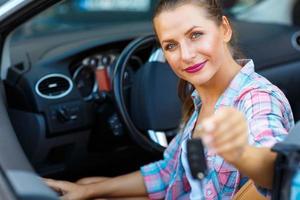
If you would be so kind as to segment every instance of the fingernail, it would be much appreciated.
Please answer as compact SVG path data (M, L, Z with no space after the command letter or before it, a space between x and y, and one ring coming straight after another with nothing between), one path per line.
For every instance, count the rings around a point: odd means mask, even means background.
M215 124L211 121L205 121L207 122L203 122L203 128L206 130L204 131L211 132L215 129Z
M210 148L210 153L212 154L216 154L216 150L214 148Z
M209 135L204 135L202 138L203 142L206 146L210 146L210 145L212 141L212 137Z
M198 131L202 131L203 128L201 124L197 124L199 125L196 125L195 130Z

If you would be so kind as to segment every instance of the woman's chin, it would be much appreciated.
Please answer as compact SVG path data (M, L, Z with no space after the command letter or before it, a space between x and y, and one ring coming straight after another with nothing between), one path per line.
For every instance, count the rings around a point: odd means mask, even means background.
M196 78L192 79L186 80L191 83L194 87L206 85L204 84L207 83L208 79L199 78Z

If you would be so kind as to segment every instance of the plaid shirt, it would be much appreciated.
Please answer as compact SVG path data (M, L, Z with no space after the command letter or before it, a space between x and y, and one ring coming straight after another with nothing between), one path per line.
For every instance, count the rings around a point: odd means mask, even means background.
M252 60L239 60L240 64L244 66L231 82L229 86L218 100L215 106L215 110L221 107L234 107L243 112L248 122L249 132L249 143L255 146L271 147L275 143L283 140L290 129L294 124L292 112L288 101L282 92L263 77L254 72L254 65ZM141 167L141 170L150 199L189 199L189 195L191 189L181 162L181 143L186 139L193 129L197 119L201 103L199 95L194 90L192 97L196 109L182 131L182 134L178 134L172 141L164 153L164 159ZM240 183L242 176L237 169L225 162L223 158L213 153L206 150L206 156L208 168L208 175L204 178L203 191L203 199L231 199L240 187ZM263 192L267 191L259 190Z

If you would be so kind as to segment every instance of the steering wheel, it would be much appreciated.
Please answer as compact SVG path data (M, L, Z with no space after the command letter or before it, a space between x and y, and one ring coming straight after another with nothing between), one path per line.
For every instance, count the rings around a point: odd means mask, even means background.
M157 120L157 117L153 117L156 113L151 113L151 118L156 118L155 120L160 122L160 125L150 126L153 128L145 128L143 132L136 121L133 116L129 114L129 110L126 106L123 83L125 70L131 57L140 49L148 45L152 45L156 43L156 39L154 35L149 35L134 40L130 43L127 46L121 53L116 62L112 84L113 88L115 102L122 120L126 126L132 139L141 147L146 150L154 153L163 152L165 147L152 140L152 139L146 136L145 129L158 130L162 130L166 127L170 129L179 124L179 120L181 113L180 109L181 105L177 106L179 100L177 101L177 83L176 85L177 77L169 73L173 73L167 63L157 62L149 62L145 65L149 64L153 66L146 66L147 73L149 77L148 79L143 77L141 83L145 83L151 86L157 82L159 87L154 88L150 90L156 90L166 85L171 85L173 93L176 97L170 98L172 102L165 97L165 93L169 93L170 87L166 88L162 93L160 90L160 96L153 101L159 101L159 104L155 104L159 111L164 110L164 108L171 104L179 110L175 111L180 115L167 112L166 115L169 121L163 123L163 120ZM146 111L152 110L152 102L155 95L152 93L142 96L146 96L150 109L145 109L145 111L140 107L145 107L143 103L137 109L139 113L148 112ZM144 119L144 122L152 121L148 116ZM137 99L136 102L139 103L142 99ZM135 94L131 96L137 98ZM165 77L171 77L171 80ZM161 78L153 78L158 76ZM173 123L169 123L170 119ZM166 82L162 83L161 84L162 80ZM176 103L174 105L174 98ZM139 85L138 83L133 85ZM173 108L168 110L174 110ZM164 128L160 127L164 126Z

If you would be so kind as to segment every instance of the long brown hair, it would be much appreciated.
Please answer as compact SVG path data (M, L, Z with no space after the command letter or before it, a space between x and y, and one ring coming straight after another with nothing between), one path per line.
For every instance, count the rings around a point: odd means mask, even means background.
M157 5L154 11L153 19L163 12L166 11L172 10L176 8L185 4L194 4L198 6L207 10L208 16L213 21L219 26L221 25L223 18L224 14L222 6L219 0L160 0ZM182 111L182 120L184 123L188 120L192 113L194 108L193 102L191 97L191 93L192 93L194 89L192 85L188 82L180 78L178 86L178 94L183 104ZM232 38L229 44L229 48L231 52L234 59L241 58L242 54L238 48L237 49L235 37ZM156 31L154 26L154 30L156 34Z

